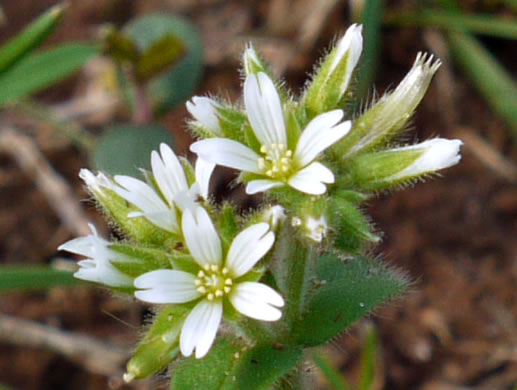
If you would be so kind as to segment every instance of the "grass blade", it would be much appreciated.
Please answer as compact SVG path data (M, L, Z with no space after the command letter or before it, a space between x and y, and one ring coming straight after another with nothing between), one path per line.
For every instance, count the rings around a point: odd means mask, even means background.
M50 267L44 266L0 266L0 293L15 290L43 290L60 286L73 286L78 285L79 281L73 277L72 272L56 270Z
M503 20L492 15L482 14L470 14L451 12L430 10L426 10L421 12L392 12L385 15L384 22L388 24L400 26L439 27L455 31L468 32L493 36L501 38L517 39L517 20Z
M315 353L311 356L314 362L329 384L331 389L336 390L352 390L351 386L348 384L342 374L337 370L335 366L326 359L319 354Z
M503 118L513 133L514 137L517 137L517 84L507 71L501 65L476 39L468 35L460 33L449 33L449 45L453 56L457 62L463 69L470 78L475 86L493 110Z
M0 48L0 73L5 71L27 54L46 38L53 30L62 18L64 7L59 5L51 8L29 25L21 32Z
M0 75L0 106L21 98L44 89L74 72L99 51L99 46L88 44L80 44L76 43L59 46L28 57L21 61L14 67L10 70Z

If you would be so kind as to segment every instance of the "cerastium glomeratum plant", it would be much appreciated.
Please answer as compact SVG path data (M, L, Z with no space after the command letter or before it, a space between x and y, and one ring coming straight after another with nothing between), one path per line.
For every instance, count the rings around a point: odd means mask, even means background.
M362 48L361 26L353 25L328 53L299 98L295 98L271 72L251 44L246 48L243 59L244 76L242 107L207 97L195 97L186 105L192 117L188 127L199 139L190 148L198 156L194 167L164 144L151 155L152 172L144 172L145 180L81 170L80 174L93 198L125 240L111 242L99 237L92 225L92 234L65 243L59 248L84 256L75 277L105 285L156 306L156 316L127 365L126 381L143 378L170 367L171 389L239 389L304 388L303 370L298 369L308 356L306 350L327 343L379 304L402 293L408 281L366 254L380 238L363 213L362 203L380 191L398 189L459 162L461 141L435 138L407 146L398 142L441 62L421 53L401 83L357 115L345 109L355 104L352 83ZM247 195L262 193L260 209L241 212L230 201L217 205L209 191L209 181L216 164L239 170L238 182L244 183Z

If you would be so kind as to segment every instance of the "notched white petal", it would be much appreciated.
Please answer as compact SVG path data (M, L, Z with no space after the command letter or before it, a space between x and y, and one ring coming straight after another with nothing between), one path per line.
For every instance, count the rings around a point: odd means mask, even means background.
M259 155L257 154L251 149L233 140L218 138L212 138L199 141L194 143L190 146L190 150L195 153L204 160L223 166L248 172L257 173L262 173L258 165Z
M246 187L246 192L248 195L252 195L257 193L266 191L272 188L280 187L285 185L284 183L276 181L270 180L264 179L266 180L253 180L248 183Z
M332 171L319 162L314 162L294 175L294 176L289 179L288 184L292 187L302 192L313 195L320 195L326 192L326 187L324 183L329 184L334 182L334 176Z
M222 262L222 253L221 242L209 215L205 209L200 206L192 210L188 209L184 211L182 219L182 226L185 242L195 261L201 266L211 264L220 265Z
M270 231L270 226L266 223L258 223L247 228L236 236L231 245L227 257L226 266L229 270L232 277L237 278L249 272L254 265L271 249L275 239L274 233Z
M275 321L281 318L282 312L276 307L284 307L284 302L283 297L270 287L262 283L250 282L245 282L236 286L235 290L230 297L230 300L234 307L241 313L251 318L264 321Z

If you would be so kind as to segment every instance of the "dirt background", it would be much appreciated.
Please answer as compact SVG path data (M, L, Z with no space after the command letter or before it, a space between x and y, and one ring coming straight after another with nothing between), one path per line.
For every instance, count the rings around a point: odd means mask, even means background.
M402 390L514 389L517 383L517 261L517 230L516 143L507 127L491 111L459 69L448 58L443 36L437 31L385 27L375 88L380 93L399 82L409 69L418 51L434 51L444 62L415 117L413 138L420 141L433 136L464 139L463 160L459 165L444 172L443 176L402 192L384 195L371 202L369 210L378 228L386 233L378 252L391 264L407 271L416 283L406 297L379 310L376 316L362 322L328 348L333 360L353 383L356 379L361 337L366 321L375 324L380 336L378 366L375 389ZM184 16L200 30L205 47L206 70L197 94L225 92L231 100L240 98L239 54L245 42L252 38L294 90L300 90L312 65L336 35L343 33L351 21L348 2L299 0L249 1L191 0L84 0L72 2L63 22L48 43L93 38L103 23L123 24L134 16L153 11L170 11ZM0 383L16 389L148 389L160 387L160 378L124 386L120 378L124 350L134 344L146 307L95 288L56 289L39 293L13 293L0 296L1 325L14 318L13 328L26 331L34 322L70 336L85 335L93 338L82 341L100 353L80 351L57 353L44 334L32 339L22 336L22 340L0 338ZM77 234L59 216L37 184L31 170L21 170L18 161L2 147L0 157L0 261L4 264L48 264L59 257L55 247ZM14 109L0 114L0 127L15 126L61 178L75 203L88 198L76 174L88 159L49 126ZM0 27L0 43L56 1L46 0L9 0L1 3L10 23ZM38 96L39 100L56 107L81 97L92 83L90 74L83 72ZM517 72L517 42L486 38L482 40L513 74ZM179 153L185 152L190 138L184 133L185 108L180 105L159 120L178 138ZM108 124L127 119L127 113L110 106L80 122L95 134ZM496 1L463 1L467 10L513 15ZM81 212L102 229L103 221L88 202L81 202ZM391 0L387 9L406 9L412 2ZM65 349L69 339L59 341Z

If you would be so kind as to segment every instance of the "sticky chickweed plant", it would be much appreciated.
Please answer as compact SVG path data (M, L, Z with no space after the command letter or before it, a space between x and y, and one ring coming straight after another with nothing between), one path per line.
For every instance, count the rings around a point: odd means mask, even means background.
M92 225L92 234L65 243L59 248L85 257L75 277L104 285L154 306L156 315L127 365L126 381L148 377L169 368L172 389L226 389L311 388L304 367L311 349L329 342L378 305L402 293L408 280L368 255L380 238L363 211L363 202L382 191L399 189L459 162L461 141L435 138L407 146L399 141L441 62L421 53L401 83L357 114L346 108L354 106L353 76L362 51L362 27L353 24L322 61L299 97L295 97L271 72L252 45L246 47L243 58L243 105L239 106L209 97L195 97L186 105L192 117L188 127L199 139L190 148L198 156L194 167L164 144L150 156L152 170L143 172L146 180L125 176L109 176L84 169L79 173L90 193L124 240L111 242L99 237ZM217 164L238 170L238 179L249 195L261 193L262 205L256 210L240 210L229 201L217 205L209 191L210 176Z

